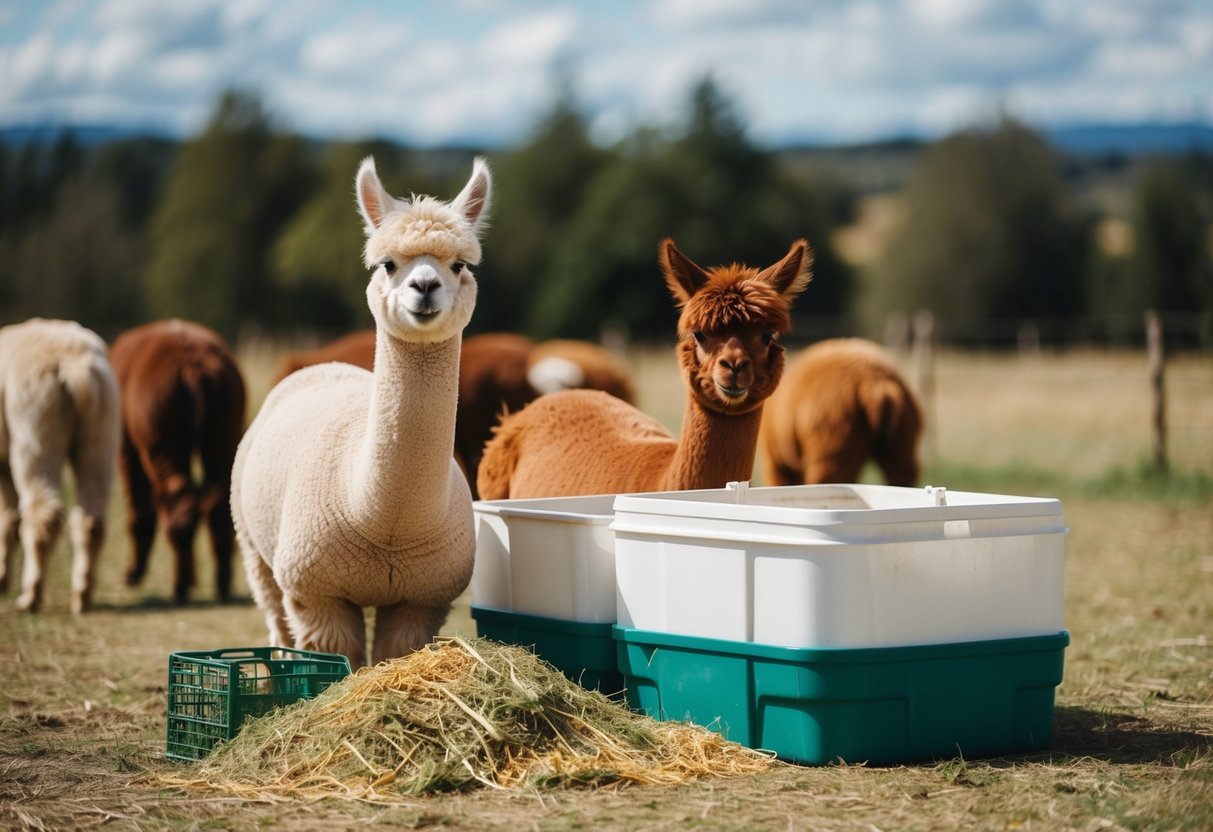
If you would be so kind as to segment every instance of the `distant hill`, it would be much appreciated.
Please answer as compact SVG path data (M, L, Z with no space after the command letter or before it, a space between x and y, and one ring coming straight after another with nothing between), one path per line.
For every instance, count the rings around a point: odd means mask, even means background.
M71 133L78 144L85 146L94 146L137 137L147 137L170 140L175 138L166 132L152 129L107 125L16 125L0 128L0 145L13 146L24 146L32 143L39 144L51 144L67 133Z
M1064 152L1081 155L1103 155L1114 154L1128 156L1183 154L1194 151L1213 152L1213 125L1192 122L1177 124L1101 125L1083 125L1045 130L1044 133L1051 143Z
M1041 129L1042 134L1062 152L1078 155L1120 155L1129 157L1155 155L1171 155L1199 151L1213 154L1213 125L1196 122L1174 124L1148 123L1132 125L1093 124ZM139 136L172 141L181 139L165 130L100 124L83 125L17 125L0 128L0 145L23 146L30 143L47 144L55 142L65 133L71 132L79 144L89 147ZM891 137L887 140L860 145L830 145L808 142L803 144L787 143L775 150L792 155L840 155L848 159L892 157L901 160L912 155L929 140L915 137ZM322 142L324 137L312 136L312 140Z

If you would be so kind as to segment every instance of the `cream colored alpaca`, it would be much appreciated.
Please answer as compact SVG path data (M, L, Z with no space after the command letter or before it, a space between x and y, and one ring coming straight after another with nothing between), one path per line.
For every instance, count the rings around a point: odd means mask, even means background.
M784 381L765 407L758 446L765 485L782 485L855 482L869 458L877 464L889 485L916 486L919 475L918 446L923 424L922 409L914 393L898 371L892 357L874 343L858 338L827 339L805 349L790 362Z
M0 589L7 587L9 562L19 540L24 551L22 590L16 604L21 610L36 611L42 603L46 560L58 537L64 517L59 485L65 463L73 469L76 502L69 514L69 532L74 554L71 583L73 612L84 612L91 606L94 567L104 539L106 513L116 465L120 434L120 398L104 340L76 322L42 319L33 319L0 329Z
M729 481L751 478L763 403L780 382L785 352L775 337L790 330L790 305L810 281L811 254L807 242L798 240L782 260L762 271L739 265L716 267L705 271L681 253L671 240L664 240L659 253L666 282L680 307L678 356L687 391L681 435L677 440L656 420L608 393L580 390L560 392L541 397L521 411L506 418L486 447L477 479L482 499L538 497L723 487Z
M356 667L367 658L363 608L376 607L373 662L404 655L428 643L445 621L451 601L465 589L473 567L474 537L469 487L452 456L462 331L469 322L476 299L476 283L468 265L480 262L479 232L490 201L491 179L487 164L477 158L469 182L451 204L424 196L395 200L381 186L371 158L360 166L355 187L368 238L364 258L372 273L366 295L377 329L374 371L337 363L314 365L291 374L271 392L238 448L232 480L232 511L253 595L265 612L272 644L345 654Z

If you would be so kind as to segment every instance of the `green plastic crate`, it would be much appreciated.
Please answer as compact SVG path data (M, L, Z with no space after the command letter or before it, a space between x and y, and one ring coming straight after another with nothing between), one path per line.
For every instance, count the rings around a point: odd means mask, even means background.
M497 641L526 647L562 672L569 679L588 689L597 690L609 696L622 697L624 679L618 668L612 622L598 623L559 619L500 610L472 605L471 611L479 635Z
M351 672L348 659L342 655L274 647L250 647L202 651L181 651L170 654L168 681L167 757L190 762L206 756L219 742L235 738L245 720L300 700L312 698Z
M975 758L1041 750L1051 743L1055 687L1062 681L1064 651L1070 634L911 646L853 649L798 649L616 628L614 632L629 705L656 718L695 722L747 746L774 751L781 759L804 764L851 763L893 764L956 757Z

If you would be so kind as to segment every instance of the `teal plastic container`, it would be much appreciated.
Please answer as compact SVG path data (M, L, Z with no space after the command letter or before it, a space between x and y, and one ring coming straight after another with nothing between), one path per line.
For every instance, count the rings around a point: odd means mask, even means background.
M597 690L609 696L623 698L624 679L617 666L617 655L612 622L596 623L551 618L474 606L470 609L479 635L497 641L526 647L559 670L569 679L588 689Z
M1064 651L1069 642L1068 631L1042 636L913 646L848 649L788 648L618 628L613 631L630 706L659 719L695 722L746 746L770 750L784 760L804 764L852 763L891 764L957 757L978 758L1046 749L1051 743L1055 687L1062 682Z

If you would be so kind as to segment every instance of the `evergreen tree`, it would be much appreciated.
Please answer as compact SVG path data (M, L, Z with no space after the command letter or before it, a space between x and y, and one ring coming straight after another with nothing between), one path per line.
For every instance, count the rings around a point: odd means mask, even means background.
M78 178L66 181L57 191L57 203L50 216L34 225L20 240L15 251L15 320L38 316L75 320L110 338L137 320L141 309L138 270L141 251L137 234L122 225L120 197L113 183L96 177Z
M272 328L282 322L272 282L269 253L277 235L309 190L311 178L301 143L296 137L276 134L257 96L248 93L228 92L223 95L209 124L200 136L185 144L170 175L163 198L152 219L146 286L150 313L156 317L180 316L211 326L232 340L243 322Z
M1152 307L1162 311L1190 313L1208 310L1213 297L1210 291L1211 269L1209 246L1210 218L1202 207L1197 192L1188 184L1179 165L1157 162L1149 168L1136 189L1134 220L1134 247L1129 266L1130 277L1142 309Z
M528 327L528 306L548 290L560 293L561 278L549 269L553 254L582 206L586 191L597 174L611 161L611 154L595 145L589 138L588 128L571 92L566 86L558 96L552 110L541 119L532 135L523 145L494 162L495 193L491 221L485 243L485 262L477 272L479 280L478 308L471 325L476 330L519 330Z
M714 265L740 261L763 267L783 256L793 239L807 237L815 250L815 285L803 306L821 314L841 312L848 276L832 250L824 217L811 193L781 170L772 155L750 144L731 103L709 78L691 90L687 117L681 134L670 140L651 130L639 130L624 143L617 156L589 184L567 231L553 249L529 318L528 330L539 337L562 335L595 339L604 324L621 325L641 339L666 340L677 317L657 270L657 250L660 239L671 236L697 262Z
M894 311L909 313L921 308L931 309L943 330L980 339L995 336L990 326L1013 325L1023 318L1068 316L1080 313L1086 308L1083 290L1089 252L1089 228L1070 203L1056 158L1040 136L1013 121L1003 120L992 129L973 129L944 138L928 148L912 174L905 192L905 219L868 275L867 319L870 331L879 332L885 315Z

